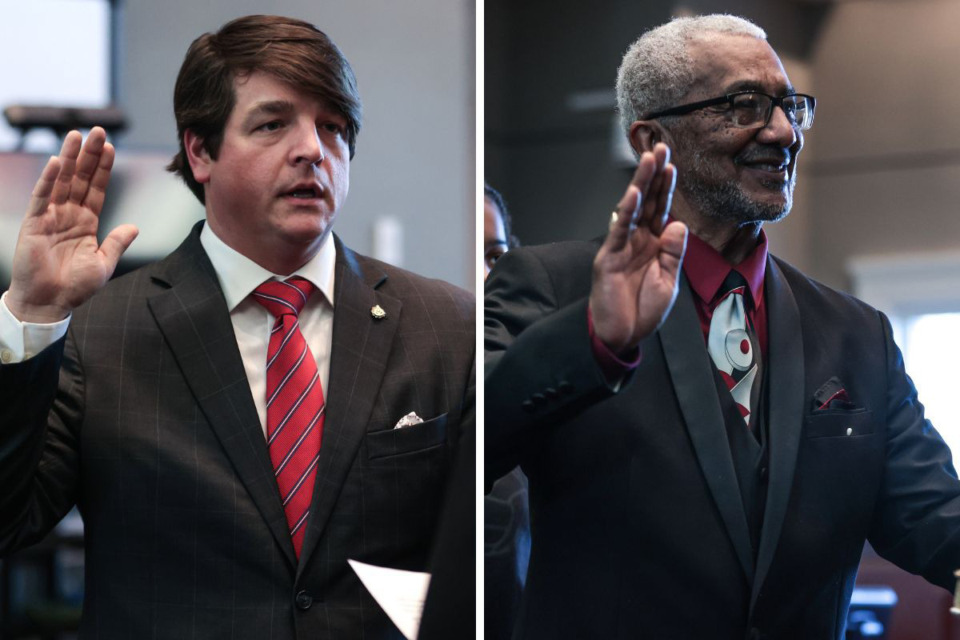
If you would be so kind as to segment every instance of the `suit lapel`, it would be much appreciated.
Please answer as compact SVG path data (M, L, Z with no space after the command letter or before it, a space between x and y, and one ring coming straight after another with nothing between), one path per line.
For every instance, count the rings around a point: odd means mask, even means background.
M402 305L399 300L382 294L375 289L386 280L386 275L372 263L355 255L337 240L337 259L335 281L334 318L329 383L326 392L326 415L316 482L308 527L301 553L301 571L315 547L328 521L344 481L356 458L387 366L387 362L399 322ZM381 319L373 318L372 310L377 304L387 314Z
M804 373L803 346L798 305L784 275L773 259L768 258L765 281L768 315L768 397L769 401L768 422L770 469L768 491L757 561L757 572L751 600L751 609L770 566L778 542L790 496L800 440L804 407Z
M157 265L153 279L163 290L148 298L148 305L202 411L251 497L292 567L296 565L295 555L260 423L237 345L227 307L213 268L199 243L199 224L179 249Z
M700 466L732 541L739 560L749 583L753 581L754 569L753 554L746 515L744 511L719 399L717 395L708 353L704 344L691 290L683 276L679 294L672 311L659 332L660 338L672 381Z

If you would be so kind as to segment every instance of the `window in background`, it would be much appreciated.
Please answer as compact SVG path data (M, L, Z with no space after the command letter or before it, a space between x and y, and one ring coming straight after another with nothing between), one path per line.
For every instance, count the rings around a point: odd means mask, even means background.
M946 253L926 253L922 254L857 258L849 264L855 295L889 316L895 340L902 351L906 370L917 388L920 401L925 406L925 414L953 451L956 465L960 460L960 380L956 374L956 363L960 361L960 254Z
M17 104L90 107L103 107L111 102L111 1L105 0L0 0L0 111L9 104ZM27 151L51 152L59 146L52 132L36 131L28 135L23 147ZM4 118L0 117L0 151L14 150L21 144L20 133L9 126Z
M925 414L953 451L955 459L960 455L960 392L956 370L956 363L960 362L960 313L931 313L907 316L901 320L902 336L896 337L903 353L906 369L918 389L919 397L925 408Z

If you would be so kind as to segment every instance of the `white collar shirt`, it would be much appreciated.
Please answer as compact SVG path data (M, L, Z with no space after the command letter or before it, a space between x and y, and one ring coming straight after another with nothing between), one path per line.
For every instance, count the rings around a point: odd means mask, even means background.
M316 362L323 391L326 396L329 383L330 359L332 342L334 285L336 250L332 235L328 235L317 254L304 265L288 276L274 274L228 246L205 224L200 236L201 243L213 266L225 298L242 360L263 431L266 436L266 373L265 368L270 332L275 320L274 316L250 296L257 286L270 279L283 280L290 276L297 275L311 282L318 290L308 300L299 317L300 328Z

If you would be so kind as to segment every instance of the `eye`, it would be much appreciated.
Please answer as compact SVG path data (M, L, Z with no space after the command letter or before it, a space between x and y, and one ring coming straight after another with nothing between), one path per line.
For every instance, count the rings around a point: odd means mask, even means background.
M732 107L737 110L752 111L758 110L761 105L760 97L756 94L740 94L742 95L735 96L732 101Z
M339 122L333 121L322 123L321 128L325 131L338 135L343 135L345 130L345 126Z
M485 261L489 269L492 268L495 263L506 253L506 249L501 246L497 246L488 250L485 254Z
M279 130L282 126L282 122L278 120L273 120L260 125L255 129L258 131L262 131L271 132Z

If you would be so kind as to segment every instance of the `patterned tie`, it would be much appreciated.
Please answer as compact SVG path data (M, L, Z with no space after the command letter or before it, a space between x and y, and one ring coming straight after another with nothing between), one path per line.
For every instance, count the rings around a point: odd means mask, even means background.
M749 426L752 405L755 401L754 387L759 387L759 350L756 337L744 307L744 299L748 292L746 280L737 271L731 270L720 289L723 294L715 306L711 320L708 337L708 352L729 390L745 422Z
M324 421L324 398L315 360L300 330L298 315L315 287L309 282L297 276L284 281L268 281L260 285L251 295L276 318L269 340L267 356L267 442L294 547L298 558L302 547L315 480Z

